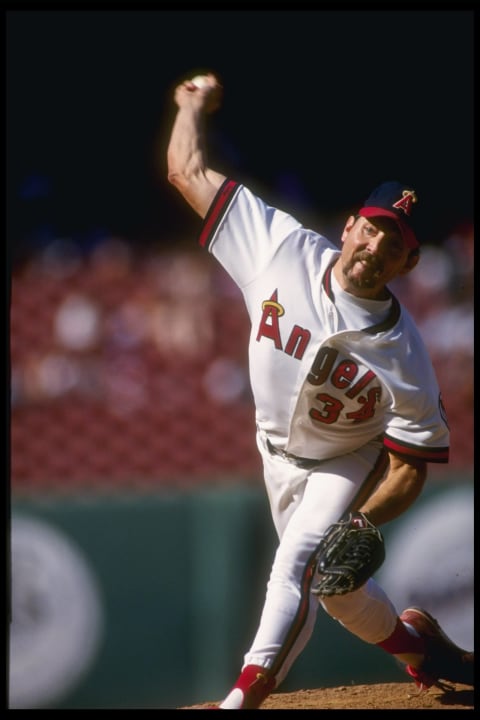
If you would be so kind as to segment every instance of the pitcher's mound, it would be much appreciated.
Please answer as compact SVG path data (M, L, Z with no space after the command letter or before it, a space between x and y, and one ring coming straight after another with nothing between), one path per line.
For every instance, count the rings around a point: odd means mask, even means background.
M458 684L452 686L452 690L444 691L434 687L420 692L413 682L408 681L399 683L387 683L307 690L285 693L277 692L268 697L260 709L315 709L319 710L330 709L386 709L470 710L474 710L474 692L472 687ZM199 709L218 704L219 700L217 700L178 709Z

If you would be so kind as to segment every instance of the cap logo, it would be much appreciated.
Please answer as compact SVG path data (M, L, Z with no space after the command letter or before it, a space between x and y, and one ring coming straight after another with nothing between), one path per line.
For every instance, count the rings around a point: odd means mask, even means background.
M417 202L417 198L414 190L402 190L402 198L393 204L394 208L401 210L409 217L411 213L412 205Z

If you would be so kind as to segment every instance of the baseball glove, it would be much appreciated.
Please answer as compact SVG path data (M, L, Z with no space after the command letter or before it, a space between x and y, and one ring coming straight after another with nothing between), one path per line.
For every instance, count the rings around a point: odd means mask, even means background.
M331 525L325 532L321 541L316 558L316 572L311 590L313 594L320 596L342 595L351 592L364 584L382 564L385 558L385 549L383 535L367 518L363 513L356 512L351 514L345 519Z

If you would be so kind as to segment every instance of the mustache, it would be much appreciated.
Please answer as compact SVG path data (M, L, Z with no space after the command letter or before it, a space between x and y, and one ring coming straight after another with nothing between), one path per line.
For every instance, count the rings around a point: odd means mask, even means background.
M363 262L366 266L370 270L374 273L380 274L383 269L383 265L379 259L373 256L369 253L365 251L361 251L352 258L353 264L358 261Z

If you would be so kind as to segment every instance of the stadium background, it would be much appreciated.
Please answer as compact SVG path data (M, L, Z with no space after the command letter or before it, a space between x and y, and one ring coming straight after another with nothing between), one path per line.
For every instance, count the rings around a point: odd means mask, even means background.
M248 326L240 294L214 261L195 246L200 223L166 183L164 154L173 115L171 96L176 81L190 71L211 68L220 72L225 86L224 107L210 128L213 161L329 236L338 237L345 216L377 182L388 177L415 178L421 200L420 229L424 244L420 268L392 288L414 314L431 352L441 384L452 432L452 453L449 467L431 467L429 484L407 535L427 564L412 562L389 581L399 600L427 599L459 642L468 643L473 631L473 560L471 555L473 460L473 12L457 11L20 11L7 11L7 269L10 380L9 475L11 574L6 588L12 617L9 636L10 702L12 707L86 708L177 707L220 695L234 677L255 625L274 543L253 436L254 424L246 361ZM398 669L320 616L312 643L294 668L284 689L399 679ZM435 557L439 533L457 549L456 558ZM393 553L405 529L400 521L385 530ZM440 562L450 564L449 585L437 575ZM423 522L433 500L441 509L429 524ZM420 538L420 524L430 527L431 536ZM445 529L445 502L451 515Z

